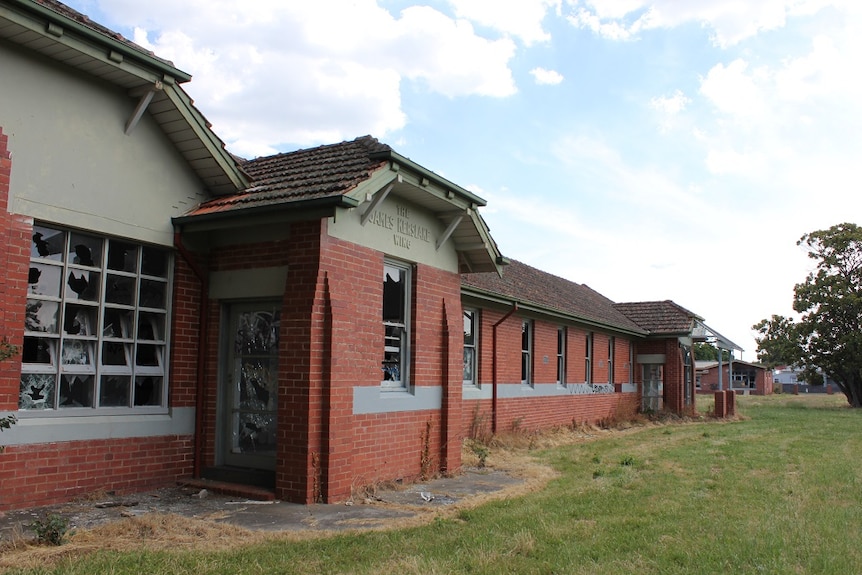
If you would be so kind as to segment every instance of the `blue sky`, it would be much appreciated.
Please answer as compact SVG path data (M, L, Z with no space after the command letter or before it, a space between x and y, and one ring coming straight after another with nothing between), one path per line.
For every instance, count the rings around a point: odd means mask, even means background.
M745 348L744 360L756 359L751 325L773 314L792 314L792 289L813 267L796 243L802 234L846 221L857 222L862 209L858 170L862 157L862 83L856 78L862 49L862 6L853 0L759 0L755 2L651 0L442 0L423 3L389 0L318 1L240 0L74 0L67 4L169 59L194 77L185 87L232 152L248 158L372 134L409 158L489 200L483 213L504 255L594 288L616 302L670 299L702 316L706 323Z

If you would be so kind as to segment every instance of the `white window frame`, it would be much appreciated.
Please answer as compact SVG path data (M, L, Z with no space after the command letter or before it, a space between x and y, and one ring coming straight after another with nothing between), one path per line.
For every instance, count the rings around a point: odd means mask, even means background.
M33 228L24 333L19 399L19 410L21 414L55 416L164 413L168 405L168 395L173 256L168 248L37 222ZM44 399L31 400L41 378L48 387ZM157 258L160 270L154 275L153 268L147 269L147 255ZM116 395L109 390L112 385L121 391Z
M532 321L528 320L522 320L521 355L521 384L531 386L533 382L533 352L534 334Z
M463 385L479 387L478 372L479 336L478 330L479 322L479 311L472 308L463 308L464 334L463 352L464 358L464 372ZM471 332L468 338L467 327L469 320ZM468 372L472 374L472 378L467 377Z
M607 364L608 368L608 383L612 385L614 384L614 373L615 351L615 337L609 335L608 340L608 360Z
M413 281L413 270L411 265L395 260L385 259L383 270L384 292L381 299L382 313L382 321L384 330L383 357L381 364L383 375L381 382L381 387L388 390L405 390L409 388L410 380L411 351L410 347L411 337L411 297ZM386 318L386 292L385 285L388 275L393 271L399 274L398 281L401 285L400 317L394 317Z
M559 326L557 330L557 383L562 386L566 386L566 363L567 339L568 331L565 326Z

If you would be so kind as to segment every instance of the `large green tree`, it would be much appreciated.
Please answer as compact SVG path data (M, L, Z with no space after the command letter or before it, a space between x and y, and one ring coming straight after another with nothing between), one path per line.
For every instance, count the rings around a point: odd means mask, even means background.
M806 234L796 243L807 251L809 257L816 261L816 266L803 283L795 285L793 308L799 315L798 319L775 315L752 326L757 331L758 359L767 365L786 364L802 367L805 381L816 381L818 368L837 384L852 407L862 407L862 228L852 223L844 223Z

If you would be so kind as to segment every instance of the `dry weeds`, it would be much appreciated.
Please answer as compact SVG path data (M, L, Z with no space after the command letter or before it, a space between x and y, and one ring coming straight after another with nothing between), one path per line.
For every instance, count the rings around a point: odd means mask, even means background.
M199 519L173 514L150 513L117 520L89 529L79 530L69 537L66 544L54 547L35 544L34 540L19 532L10 543L0 543L0 572L12 569L45 568L65 559L79 557L98 551L173 550L219 551L233 549L273 540L300 540L332 536L336 531L309 530L274 532L254 531L219 521L216 515ZM344 524L354 530L402 529L426 524L438 518L454 518L463 510L471 509L491 501L518 497L541 489L558 475L553 469L538 462L531 451L596 440L616 434L633 432L669 422L643 419L638 421L619 424L612 428L606 426L582 425L539 431L519 429L490 438L485 467L504 472L523 481L497 491L464 498L452 505L431 507L399 506L412 512L410 517L382 522L377 521L347 520ZM462 451L462 464L471 468L479 465L477 453L465 445ZM517 547L522 551L529 550L529 541L521 541ZM670 423L685 423L688 418L674 418Z

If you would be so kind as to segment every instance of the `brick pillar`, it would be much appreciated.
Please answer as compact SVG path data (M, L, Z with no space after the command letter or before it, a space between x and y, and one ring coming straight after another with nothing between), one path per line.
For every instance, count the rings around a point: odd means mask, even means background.
M726 396L726 415L729 417L734 417L736 414L736 392L732 390L725 390Z
M20 350L23 343L30 247L33 223L32 219L10 214L8 208L9 199L11 192L11 179L12 157L8 147L8 138L0 126L0 247L0 271L0 338L4 338L19 349L18 354L0 363L0 411L16 411L18 407L19 383L21 367L21 359Z
M441 420L441 450L440 471L445 474L452 474L461 467L461 445L460 426L462 418L463 360L463 343L460 319L461 315L460 296L457 301L447 306L446 300L443 301L441 334L442 340L441 360L443 393Z
M715 399L714 416L717 418L725 418L727 415L727 394L723 391L717 391L714 395Z

